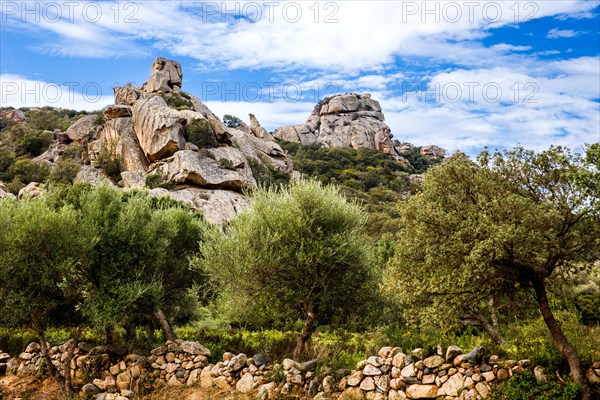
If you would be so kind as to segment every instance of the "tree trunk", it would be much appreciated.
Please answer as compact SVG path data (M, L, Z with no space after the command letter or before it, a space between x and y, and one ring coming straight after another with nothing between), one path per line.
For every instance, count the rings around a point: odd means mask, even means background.
M151 323L146 326L146 331L148 344L150 349L151 349L154 344L155 339L154 334L154 328Z
M575 348L569 342L555 318L550 307L545 286L543 279L539 279L532 282L534 287L539 307L544 320L552 336L554 342L560 353L564 356L568 363L574 382L581 386L584 392L582 400L591 400L591 391L589 386L586 381L584 372L580 358Z
M496 344L501 345L505 343L504 339L502 337L499 333L497 327L493 326L480 312L476 310L472 310L473 315L474 317L489 336L493 339Z
M488 311L490 315L491 323L492 321L492 325L497 331L499 326L498 321L497 313L495 305L495 300L493 296L490 296L487 303L488 307Z
M64 380L59 371L53 363L50 355L45 335L45 332L38 323L34 322L34 328L39 339L43 358L44 358L46 368L50 374L57 382L61 387L64 386Z
M104 343L106 346L111 345L113 345L114 341L114 327L113 325L109 325L104 328Z
M151 314L156 321L161 327L164 333L167 340L174 341L178 338L176 336L172 329L170 324L165 315L159 307Z
M313 332L315 327L314 324L315 319L314 314L314 306L313 301L309 301L306 307L305 314L306 312L306 317L304 325L303 332L298 336L296 346L293 353L293 358L295 361L299 361L301 356L304 351L305 345L308 340Z

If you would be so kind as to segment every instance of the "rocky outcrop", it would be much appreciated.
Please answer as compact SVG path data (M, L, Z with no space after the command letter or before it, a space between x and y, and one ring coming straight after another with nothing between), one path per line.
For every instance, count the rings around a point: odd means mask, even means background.
M158 92L163 92L163 93L175 91L181 91L182 81L182 71L180 63L172 60L168 60L161 57L158 57L154 62L152 66L152 74L148 81L143 85L142 90L149 93Z
M104 109L104 116L107 121L118 118L132 117L132 110L130 105L115 104L108 107Z
M178 184L185 183L207 188L220 188L240 191L248 187L256 186L256 182L243 154L234 147L220 147L212 149L204 149L198 152L188 150L178 151L171 157L154 164L148 174L160 174L165 180Z
M250 204L246 196L238 192L226 190L217 190L205 189L187 186L171 190L167 190L163 188L157 188L150 190L150 195L158 197L167 196L177 201L180 201L187 205L193 210L202 212L205 220L210 223L221 225L225 222L230 220L234 217L236 213L248 208Z
M136 88L130 83L129 83L122 87L116 87L113 89L114 93L115 103L117 105L123 105L132 106L137 100L147 98L148 94Z
M279 139L308 145L313 144L319 144L325 147L350 147L354 148L365 147L393 156L397 156L391 140L391 132L389 127L384 121L385 119L379 103L368 94L359 94L352 93L327 97L318 104L308 118L305 124L293 126L284 126L275 131L274 136Z
M292 161L254 116L250 114L250 124L245 132L225 126L213 112L197 98L182 91L182 71L179 62L158 57L153 64L151 76L141 88L130 84L114 89L115 104L105 107L100 116L95 114L83 117L70 126L66 132L53 132L54 141L48 150L34 160L54 166L62 157L71 141L81 148L81 156L75 157L82 165L74 181L95 184L107 183L129 189L148 188L154 196L164 195L182 201L192 209L201 211L207 221L221 224L249 205L243 190L257 186L252 169L267 167L292 174ZM24 189L23 193L37 194L39 186ZM110 176L103 168L109 166L120 171L111 171ZM3 188L0 193L4 197L8 196Z
M67 129L66 133L68 137L71 141L82 142L88 140L94 136L95 131L92 129L96 126L95 123L97 116L96 114L92 114L83 117L78 120Z
M428 146L421 147L420 154L426 157L437 157L442 158L446 156L446 150L440 147L432 145Z
M113 151L115 155L121 159L126 170L131 172L144 173L148 170L149 162L141 148L133 126L132 118L125 117L108 120L105 124L100 137L101 146L105 146Z
M0 112L0 120L7 121L9 121L13 123L18 123L22 122L26 120L26 117L23 111L14 109L7 109Z
M0 199L11 198L9 199L14 199L15 197L4 184L1 180L0 182Z
M136 102L133 108L133 126L142 149L149 160L153 162L171 156L176 152L183 149L185 144L184 133L184 127L186 120L181 116L179 111L169 108L164 100L161 97L155 96L147 99L143 99Z
M262 139L273 140L273 138L265 128L260 125L260 123L254 114L249 114L250 123L249 128L252 134L256 137L260 139Z
M19 191L18 196L19 200L30 198L36 198L44 195L44 191L38 182L31 182Z
M103 184L113 185L107 173L103 169L97 168L91 165L82 165L74 180L75 183L87 183L95 185Z

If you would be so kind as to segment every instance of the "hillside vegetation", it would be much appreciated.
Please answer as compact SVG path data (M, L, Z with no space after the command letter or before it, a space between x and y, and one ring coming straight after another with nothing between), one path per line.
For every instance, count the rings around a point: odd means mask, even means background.
M445 159L423 157L417 148L405 154L407 164L370 149L323 148L280 142L305 179L299 181L257 165L250 166L260 186L246 193L252 206L222 226L211 226L199 212L192 212L182 203L137 189L125 191L116 187L75 183L69 178L81 162L76 144L67 146L65 159L52 168L32 160L48 148L55 128L62 131L83 114L65 110L25 110L27 122L2 122L0 133L0 178L14 194L29 181L46 182L44 197L0 200L0 349L18 355L33 340L57 345L73 338L95 344L127 345L128 350L144 353L168 339L198 340L211 350L210 362L217 362L227 352L268 355L273 361L289 357L299 360L319 359L319 371L354 369L357 362L389 345L432 353L435 345L484 346L507 360L528 358L545 369L546 383L525 373L497 387L495 397L508 399L591 398L596 387L587 382L583 372L600 359L600 145L587 146L583 155L556 146L540 153L522 149L480 154L475 160L459 153ZM76 386L54 369L47 353L46 368L67 393Z

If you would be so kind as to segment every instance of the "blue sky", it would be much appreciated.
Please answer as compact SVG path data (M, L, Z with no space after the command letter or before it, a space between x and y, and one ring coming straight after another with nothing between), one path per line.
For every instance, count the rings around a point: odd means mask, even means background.
M112 103L112 86L133 82L140 85L149 77L151 63L158 55L180 61L184 72L183 89L203 99L216 114L232 113L246 119L252 111L267 129L304 122L317 100L329 94L341 92L368 92L380 102L395 139L420 145L433 144L473 154L485 146L500 148L521 145L540 150L552 144L575 148L600 140L600 6L599 0L485 1L406 1L186 2L175 1L29 2L0 0L0 105L14 107L44 105L93 110Z

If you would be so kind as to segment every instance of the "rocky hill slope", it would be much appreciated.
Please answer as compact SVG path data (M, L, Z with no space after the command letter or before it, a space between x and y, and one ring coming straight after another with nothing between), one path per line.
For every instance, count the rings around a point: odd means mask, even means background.
M182 73L180 63L158 57L152 66L152 74L146 83L138 88L130 84L115 89L115 104L104 109L102 115L87 115L71 125L65 133L55 133L56 140L47 151L38 157L36 161L54 164L59 162L67 145L74 143L80 144L84 150L82 167L75 180L96 183L103 180L128 188L141 188L152 182L152 193L158 196L163 195L185 202L193 208L202 211L209 222L220 223L230 218L235 211L249 204L242 191L257 186L251 165L290 174L292 170L292 162L270 135L263 135L264 130L254 117L250 128L235 129L227 127L197 98L181 91ZM108 176L105 159L114 159L120 166L120 177Z
M392 163L391 170L404 171L408 174L420 173L445 155L445 150L435 146L419 148L393 140L379 103L368 94L344 94L327 97L318 103L304 125L280 127L271 135L251 113L248 124L241 122L236 128L224 123L200 100L182 90L182 69L178 62L159 57L154 61L148 81L139 88L129 84L114 89L115 103L98 113L91 114L69 110L44 108L15 110L11 108L0 109L0 153L5 159L0 165L0 192L0 198L15 194L36 196L43 193L42 183L60 173L74 171L66 181L97 184L102 181L125 188L148 188L154 196L168 196L202 212L208 221L220 224L248 205L245 190L265 182L287 182L293 174L296 178L301 174L293 170L292 157L298 157L296 152L287 153L294 143L309 145L303 157L318 157L309 151L317 146L326 149L370 149L381 154L382 160L363 153L352 157L361 159L343 170L364 162L366 167ZM332 153L327 162L333 168L350 156ZM393 184L401 192L410 184L409 178L402 178L403 184ZM357 190L369 191L371 186L358 185ZM300 163L299 171L305 173L304 163ZM369 179L360 173L358 179Z

